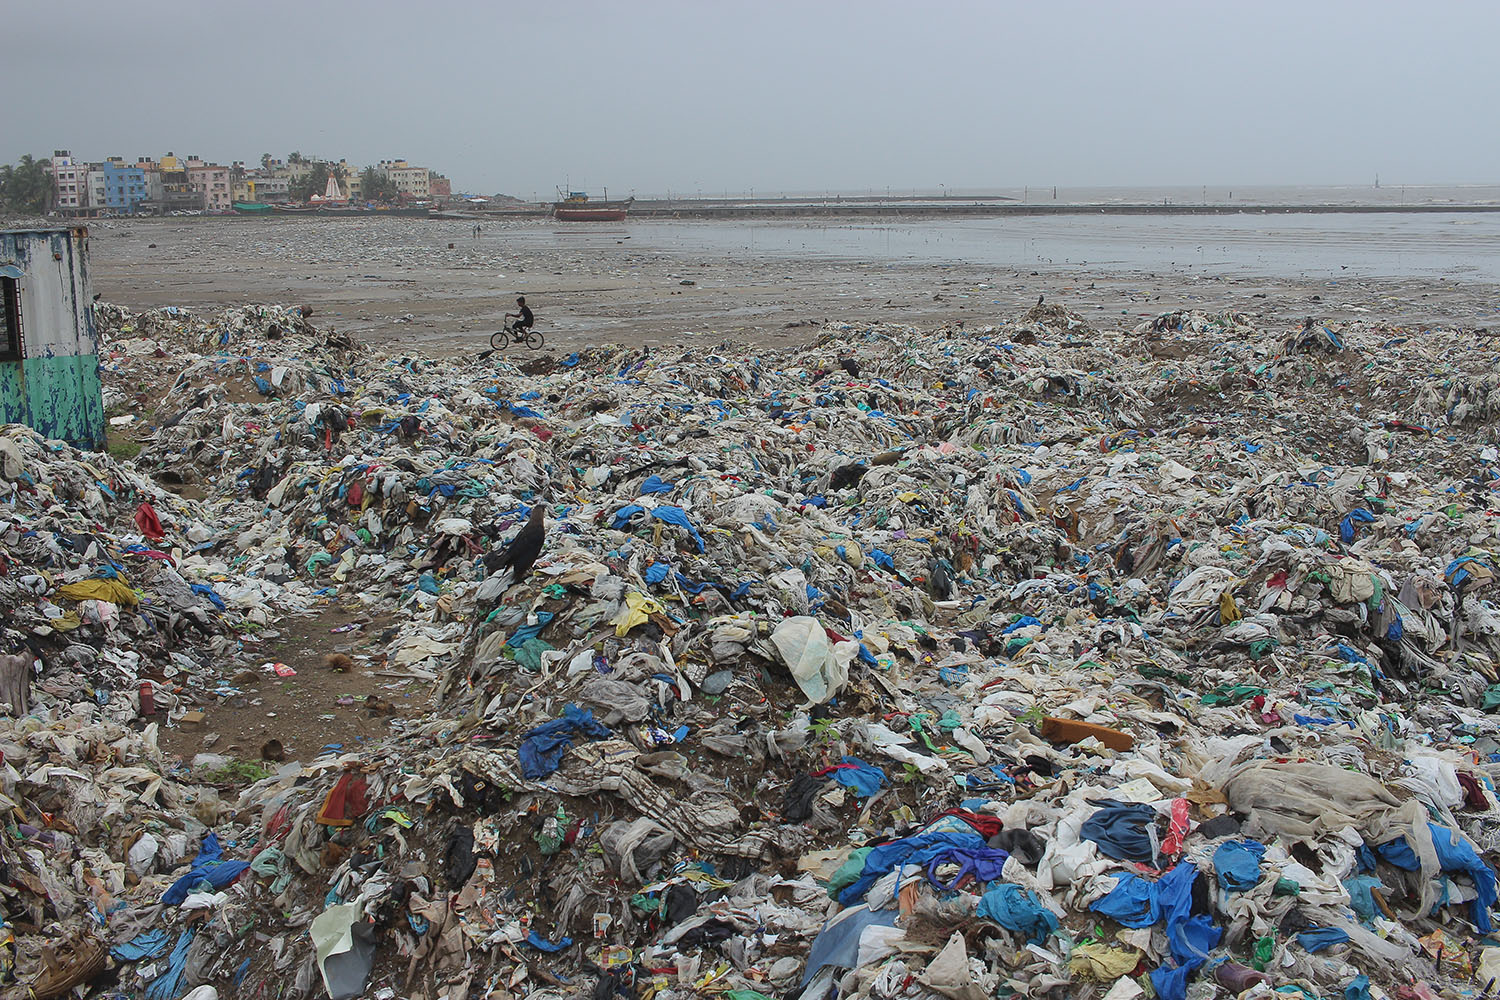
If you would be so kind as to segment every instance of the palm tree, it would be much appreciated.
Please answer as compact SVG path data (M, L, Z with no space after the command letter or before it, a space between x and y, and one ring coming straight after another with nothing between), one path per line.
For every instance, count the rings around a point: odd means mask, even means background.
M45 164L26 154L21 157L19 163L14 167L7 165L0 167L0 203L13 210L31 213L44 213L51 207L53 184Z

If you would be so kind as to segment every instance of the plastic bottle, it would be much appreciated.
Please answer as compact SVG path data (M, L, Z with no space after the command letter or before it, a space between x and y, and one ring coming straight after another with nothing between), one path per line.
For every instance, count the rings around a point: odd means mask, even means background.
M566 833L568 818L563 806L559 805L554 816L547 818L543 823L542 829L537 835L540 852L543 856L549 856L557 854L563 845Z
M1271 985L1270 976L1234 962L1227 961L1218 965L1214 971L1215 978L1219 985L1237 995L1259 984Z

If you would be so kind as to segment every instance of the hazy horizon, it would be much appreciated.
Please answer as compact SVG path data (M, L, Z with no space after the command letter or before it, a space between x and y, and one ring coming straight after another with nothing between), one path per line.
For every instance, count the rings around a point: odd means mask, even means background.
M1500 26L1500 4L1270 3L1236 9L1177 3L934 4L692 4L673 2L491 5L453 0L413 7L377 0L356 6L264 0L249 19L242 8L75 0L13 10L8 19L9 63L27 83L24 98L8 107L0 161L67 148L84 159L194 153L224 163L299 152L363 165L400 156L448 175L456 190L546 198L559 186L623 195L695 194L1006 191L1023 188L1318 187L1438 187L1483 186L1500 180L1500 136L1476 126L1500 78L1485 48Z

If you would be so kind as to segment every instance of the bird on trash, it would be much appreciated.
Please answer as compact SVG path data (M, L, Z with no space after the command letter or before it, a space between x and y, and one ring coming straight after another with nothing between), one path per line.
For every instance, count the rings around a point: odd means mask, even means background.
M839 359L840 366L853 378L858 379L860 376L860 369L856 360L851 357L844 357Z
M1037 307L1041 307L1044 302L1044 293L1040 294L1037 303Z
M953 568L950 562L945 558L933 560L929 565L929 582L931 595L938 600L948 600L952 598L954 589Z
M538 500L532 508L527 522L502 551L489 553L483 558L487 573L494 574L509 568L512 572L511 585L519 583L528 575L542 549L545 538L545 503Z

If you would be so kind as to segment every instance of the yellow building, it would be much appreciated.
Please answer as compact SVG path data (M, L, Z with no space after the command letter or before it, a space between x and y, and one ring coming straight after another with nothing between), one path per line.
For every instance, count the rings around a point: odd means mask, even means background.
M378 167L391 181L399 194L412 199L427 199L430 195L430 172L428 168L410 166L404 159L381 161Z

